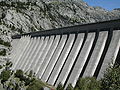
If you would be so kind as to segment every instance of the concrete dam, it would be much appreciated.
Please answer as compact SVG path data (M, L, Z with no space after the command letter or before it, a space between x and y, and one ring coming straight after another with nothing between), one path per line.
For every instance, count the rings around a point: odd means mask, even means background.
M60 82L66 87L70 82L74 88L79 77L91 77L93 76L99 79L103 77L103 73L106 69L107 68L109 63L120 63L119 58L120 60L120 20L112 20L110 21L100 22L96 23L80 25L62 28L36 32L28 33L20 35L15 35L11 37L13 38L12 45L13 47L11 55L11 60L13 63L13 65L12 69L14 70L21 69L26 72L32 70L39 79L52 85L57 86Z

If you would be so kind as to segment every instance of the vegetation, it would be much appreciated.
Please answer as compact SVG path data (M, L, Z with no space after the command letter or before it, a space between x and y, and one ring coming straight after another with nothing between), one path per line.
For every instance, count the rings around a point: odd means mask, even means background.
M0 44L6 46L7 47L11 47L11 46L10 42L6 42L0 38Z
M26 90L31 90L32 87L32 90L44 90L43 87L43 86L39 80L33 80L31 84L28 86Z
M64 86L60 83L57 87L56 89L52 86L48 85L50 84L45 83L40 80L36 78L32 71L31 70L29 74L25 74L22 70L13 71L9 68L13 65L12 64L10 61L7 61L5 65L0 65L0 68L2 71L0 75L0 80L2 85L4 89L8 88L12 90L18 90L22 88L27 90L31 90L32 87L32 90L44 90L44 87L47 87L52 89L53 90L64 90ZM77 81L76 87L75 85L74 89L70 83L66 89L67 90L120 90L120 66L118 65L114 65L116 66L109 66L108 70L107 68L102 79L97 81L95 77L91 77L81 78Z
M64 90L64 88L62 84L60 83L59 83L56 89L59 90Z
M69 84L66 90L73 90L74 89L71 84Z
M91 77L87 77L85 78L80 78L77 83L76 88L76 89L81 90L100 90L100 82L95 79L97 78Z
M110 66L106 71L104 75L104 78L101 79L101 90L120 90L120 66L118 65L113 66L115 67Z
M32 90L45 90L42 88L46 87L50 88L54 90L55 89L51 86L43 82L35 77L32 73L32 72L31 70L29 74L26 74L21 70L12 71L10 68L12 67L12 63L9 61L7 61L5 65L1 66L3 65L0 65L0 68L2 71L0 75L0 80L2 85L5 90L19 90L23 89L27 90L31 90L32 87Z
M2 45L8 48L11 47L11 43L10 42L6 42L0 38L0 45ZM0 49L0 56L6 56L7 52L6 53L6 49Z
M4 49L0 51L0 56L5 56L6 54L6 50Z
M10 70L3 70L1 73L0 77L1 81L1 83L5 83L3 82L8 81L9 77L10 79L11 74Z

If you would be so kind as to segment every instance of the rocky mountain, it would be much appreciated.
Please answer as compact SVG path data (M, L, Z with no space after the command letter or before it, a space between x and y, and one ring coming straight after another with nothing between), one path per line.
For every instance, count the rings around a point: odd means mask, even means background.
M111 11L108 11L100 7L92 7L88 5L88 4L81 0L80 1L76 0L0 0L0 39L2 43L0 43L0 55L2 51L3 55L6 55L6 49L7 51L11 50L10 44L11 40L10 36L15 34L19 34L28 32L32 32L42 30L46 30L56 28L71 26L85 23L89 23L103 21L120 18L120 11L119 9L115 9ZM7 42L7 46L5 45ZM7 55L9 54L8 52Z

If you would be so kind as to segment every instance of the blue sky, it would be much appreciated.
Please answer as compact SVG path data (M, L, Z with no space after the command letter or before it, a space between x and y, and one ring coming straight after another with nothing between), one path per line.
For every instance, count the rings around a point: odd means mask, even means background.
M120 8L120 0L82 0L88 3L88 5L93 6L100 6L108 10L111 10L115 8Z

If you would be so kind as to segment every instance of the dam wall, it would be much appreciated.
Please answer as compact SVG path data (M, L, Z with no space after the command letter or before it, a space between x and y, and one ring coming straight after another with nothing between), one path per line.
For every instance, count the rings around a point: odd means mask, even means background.
M13 40L12 44L13 48L11 55L11 60L13 63L12 69L14 70L21 69L26 72L32 70L39 79L52 85L57 86L60 82L66 87L71 83L73 87L75 87L77 80L81 77L91 77L93 76L99 79L103 77L103 73L106 69L107 68L109 63L113 63L120 62L119 60L118 62L118 58L120 58L119 54L120 46L120 20L113 20L109 21L101 22L89 24L79 25L68 27L43 31L33 32L20 35L16 35L12 36Z

